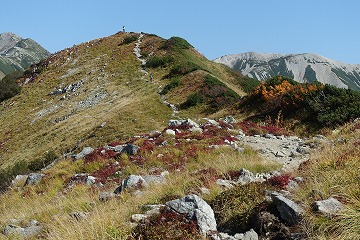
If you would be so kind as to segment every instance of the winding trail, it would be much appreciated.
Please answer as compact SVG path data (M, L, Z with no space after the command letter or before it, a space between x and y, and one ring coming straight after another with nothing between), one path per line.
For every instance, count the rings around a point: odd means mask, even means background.
M141 49L140 47L142 42L141 38L142 39L144 35L141 32L140 34L133 50L133 52L138 60L141 62L141 67L140 71L144 74L143 75L141 78L143 81L149 73L146 71L145 66L147 61L143 57L141 53ZM161 95L161 102L173 110L172 116L175 117L177 117L177 115L179 112L177 108L174 104L172 104L166 100L166 96L165 95ZM160 89L159 94L161 91Z
M141 69L140 71L144 74L141 79L145 79L145 77L149 74L145 69L146 61L147 60L142 57L141 52L140 46L142 42L141 40L144 35L141 32L140 34L133 50L134 53L137 58L141 63Z

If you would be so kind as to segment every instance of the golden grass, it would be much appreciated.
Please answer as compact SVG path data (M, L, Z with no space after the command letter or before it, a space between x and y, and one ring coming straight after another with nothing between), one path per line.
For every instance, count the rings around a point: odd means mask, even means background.
M313 239L335 239L339 240L352 239L359 239L360 233L360 183L359 179L360 167L360 150L359 145L360 133L359 129L352 129L357 123L347 125L338 133L330 138L333 142L324 145L322 150L312 157L306 166L300 171L300 175L304 177L305 181L297 195L298 199L304 202L307 206L311 206L314 201L333 197L344 203L345 209L336 216L330 218L318 215L311 211L307 211L305 229ZM342 143L336 142L339 139L347 139ZM311 194L314 189L320 194Z
M73 162L68 160L63 160L59 162L52 168L46 171L47 176L45 181L37 186L26 187L20 192L13 190L0 196L0 227L4 225L9 219L14 218L24 221L35 219L42 223L45 228L42 238L47 239L124 239L131 234L131 227L129 220L132 214L141 212L140 207L145 204L151 204L164 203L164 200L175 196L183 196L203 186L195 172L202 169L213 168L220 173L225 173L230 170L238 170L244 167L254 171L268 171L278 167L275 163L262 161L250 148L243 153L239 153L227 146L207 153L200 154L197 160L189 162L186 166L184 171L171 172L167 180L167 184L159 185L153 185L144 190L142 196L133 196L129 193L121 193L120 197L104 203L98 200L98 193L107 189L111 192L117 185L109 186L105 189L98 189L83 185L77 185L66 193L62 193L63 182L73 174L82 170L82 161ZM71 218L69 213L73 211L89 212L88 219L81 221L77 221ZM215 197L222 190L214 184L210 187L211 193L202 197L209 200ZM147 172L149 170L138 167L132 169L131 173Z

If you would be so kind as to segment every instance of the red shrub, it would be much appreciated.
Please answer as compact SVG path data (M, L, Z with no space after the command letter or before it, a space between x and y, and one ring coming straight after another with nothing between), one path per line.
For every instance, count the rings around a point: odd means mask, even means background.
M282 175L278 176L274 176L268 179L267 181L273 186L278 187L282 189L286 189L287 186L290 181L291 179L292 181L292 177L288 175Z

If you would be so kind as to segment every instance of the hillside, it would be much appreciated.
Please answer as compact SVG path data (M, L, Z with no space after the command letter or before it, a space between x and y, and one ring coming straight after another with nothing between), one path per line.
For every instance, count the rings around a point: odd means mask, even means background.
M223 56L214 60L215 62L222 63L242 73L243 75L263 81L275 76L280 75L294 79L299 82L306 82L311 83L315 81L318 81L324 84L330 84L337 87L354 89L355 90L360 90L360 64L349 64L343 63L315 54L303 53L305 54L264 54L252 52L245 53Z
M177 37L166 39L150 34L120 32L111 36L87 42L58 52L27 69L20 80L22 91L17 95L0 103L0 239L179 239L229 240L274 239L356 239L360 231L359 214L359 120L355 120L327 134L303 138L293 136L281 126L280 115L275 123L263 121L258 124L242 120L250 115L240 112L242 103L252 113L262 110L259 105L278 114L283 99L286 103L296 96L294 104L302 103L303 97L321 91L332 99L336 105L346 96L340 105L353 114L357 112L350 100L358 99L357 92L314 84L295 84L292 80L280 77L258 85L247 98L243 90L253 88L256 82L235 72L222 64L213 63L200 54L184 39Z
M28 38L24 39L17 35L12 33L2 33L0 36L0 80L6 75L16 71L23 71L27 68L32 64L39 62L50 55L50 53L33 40Z
M53 151L60 155L71 154L84 146L99 146L105 143L124 139L140 133L163 128L166 124L169 118L180 117L184 115L195 118L213 114L227 106L235 96L243 94L240 86L241 78L223 66L211 62L197 52L184 40L177 38L166 40L153 35L132 33L119 33L109 37L98 39L57 52L25 72L21 94L0 104L0 162L1 168L13 165L17 162L35 160L47 151ZM192 94L198 91L201 100L193 102L188 106L184 104ZM147 58L149 67L141 66ZM173 117L175 105L180 108ZM185 42L185 47L175 41ZM206 75L212 82L205 82ZM167 58L167 62L157 64L163 60ZM207 93L201 93L202 89L207 89ZM154 77L150 82L150 73ZM227 90L232 94L227 97ZM218 96L215 102L212 97ZM224 97L218 95L225 93Z

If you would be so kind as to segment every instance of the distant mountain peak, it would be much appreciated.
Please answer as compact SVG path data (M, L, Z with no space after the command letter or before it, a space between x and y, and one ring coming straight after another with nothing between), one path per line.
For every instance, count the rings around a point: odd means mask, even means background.
M19 36L13 33L9 32L5 33L1 33L0 36L0 54L3 54L10 49L15 46L18 42L22 40L23 39Z
M240 72L244 75L260 80L266 80L274 76L279 75L290 77L299 82L310 82L317 81L343 88L352 88L350 89L360 90L360 64L348 64L324 57L318 54L311 53L289 54L263 53L248 52L244 53L228 55L215 59L214 62L222 63Z
M32 64L36 63L49 56L50 53L33 40L29 38L24 39L16 34L10 32L0 33L0 79L6 75L16 71L23 71Z

